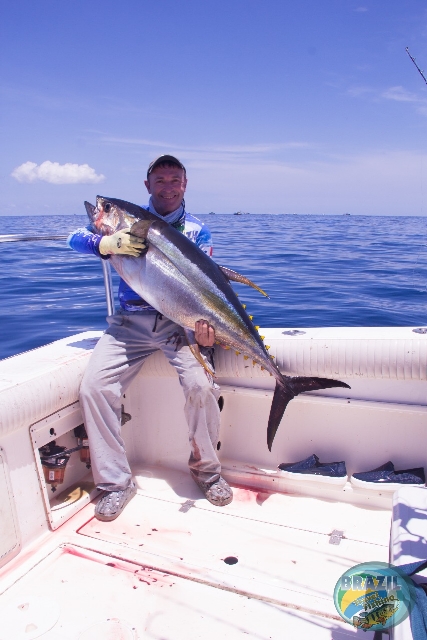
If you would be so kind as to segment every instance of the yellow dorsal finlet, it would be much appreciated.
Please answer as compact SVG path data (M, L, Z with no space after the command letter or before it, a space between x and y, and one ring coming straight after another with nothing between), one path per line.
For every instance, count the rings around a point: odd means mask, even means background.
M253 320L254 316L252 315L250 315L248 316L251 321Z
M249 359L249 356L245 355L244 354L244 359L247 360Z

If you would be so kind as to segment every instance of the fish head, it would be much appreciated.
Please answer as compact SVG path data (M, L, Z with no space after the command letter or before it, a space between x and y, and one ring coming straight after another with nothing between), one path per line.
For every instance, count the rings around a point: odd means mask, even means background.
M85 201L85 206L93 231L102 235L111 235L120 230L129 229L139 220L157 220L155 216L145 209L129 202L114 198L110 198L98 195L96 199L96 207Z

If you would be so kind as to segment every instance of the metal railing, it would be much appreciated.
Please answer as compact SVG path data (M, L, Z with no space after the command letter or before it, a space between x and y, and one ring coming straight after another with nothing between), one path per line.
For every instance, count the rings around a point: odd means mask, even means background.
M21 242L46 241L56 241L60 240L65 241L68 237L68 235L57 235L53 234L43 235L8 234L6 235L0 235L0 243ZM106 297L107 315L113 315L115 311L114 296L113 289L111 268L108 260L100 260L102 267L104 282Z

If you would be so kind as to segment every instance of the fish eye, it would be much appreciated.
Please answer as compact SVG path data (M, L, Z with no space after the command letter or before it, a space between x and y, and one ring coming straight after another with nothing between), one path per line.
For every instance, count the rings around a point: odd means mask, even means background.
M108 203L105 203L103 208L104 210L104 212L109 213L111 209L111 204L107 202Z

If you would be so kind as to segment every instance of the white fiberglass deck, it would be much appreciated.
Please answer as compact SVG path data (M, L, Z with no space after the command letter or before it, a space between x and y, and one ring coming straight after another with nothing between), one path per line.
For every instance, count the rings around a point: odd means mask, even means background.
M346 569L360 562L371 560L387 561L390 524L390 511L374 510L307 497L300 497L234 487L234 502L223 508L214 507L205 501L187 473L156 467L134 469L139 492L116 521L104 523L93 518L94 505L90 504L49 537L48 543L33 556L39 563L29 572L28 558L12 561L9 579L28 572L9 589L0 610L1 620L8 620L14 635L7 636L7 626L0 629L0 640L43 637L47 640L154 638L165 640L205 638L292 638L326 640L358 637L371 638L373 634L358 632L339 619L331 597L335 583ZM339 545L330 544L330 535L335 528L345 534ZM53 625L38 637L41 623ZM231 558L234 565L223 562Z

